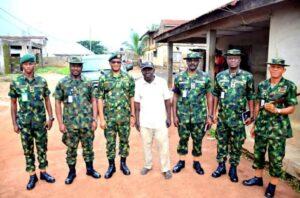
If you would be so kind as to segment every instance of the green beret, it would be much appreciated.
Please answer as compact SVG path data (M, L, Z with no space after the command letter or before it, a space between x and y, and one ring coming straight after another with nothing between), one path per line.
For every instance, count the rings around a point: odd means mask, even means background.
M122 55L121 57L121 54L117 53L113 53L109 58L108 61L110 61L114 59L121 59Z
M70 57L69 62L71 64L83 64L82 59L83 58L79 57L73 56L74 57Z
M230 51L229 49L225 55L226 56L242 56L243 54L242 55L241 50L237 49L230 49Z
M191 52L186 55L188 56L183 59L199 59L203 58L201 54L197 52Z
M280 58L275 58L271 60L272 61L266 64L275 65L280 65L285 67L286 66L290 66L285 64L285 60Z
M22 56L20 60L20 63L21 65L26 62L36 62L36 58L35 55L31 54L26 54Z

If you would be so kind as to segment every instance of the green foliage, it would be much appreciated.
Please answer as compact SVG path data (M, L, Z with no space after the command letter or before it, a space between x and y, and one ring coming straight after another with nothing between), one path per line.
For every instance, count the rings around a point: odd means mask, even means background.
M7 74L11 73L10 62L10 54L9 45L7 44L3 44L3 48L4 60L4 65L5 69L4 73Z
M210 137L211 136L213 138L217 137L216 136L216 130L212 128L209 130Z
M123 44L128 50L132 51L135 55L135 56L140 57L144 55L146 46L145 47L145 42L148 38L148 36L147 35L142 37L139 36L138 33L134 32L132 32L130 38L130 42L124 42Z
M77 42L86 48L89 49L96 54L105 54L107 52L107 48L100 42L102 41L86 40L82 40L84 41L79 41ZM91 49L90 47L91 44Z
M69 67L61 67L51 66L47 66L45 67L37 67L35 73L39 74L50 73L55 73L65 75L69 75Z

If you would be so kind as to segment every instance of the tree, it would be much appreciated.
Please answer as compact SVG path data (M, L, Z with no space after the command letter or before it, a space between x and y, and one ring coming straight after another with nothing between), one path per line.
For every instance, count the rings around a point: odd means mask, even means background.
M81 41L76 42L80 44L84 47L88 49L92 49L90 50L96 54L103 54L107 52L107 48L100 42L102 41L88 40L85 40Z
M144 55L146 47L145 42L149 37L147 36L149 35L145 35L141 37L136 32L132 31L130 38L130 42L124 42L123 44L126 48L134 53L135 57L136 60L140 61L141 57Z

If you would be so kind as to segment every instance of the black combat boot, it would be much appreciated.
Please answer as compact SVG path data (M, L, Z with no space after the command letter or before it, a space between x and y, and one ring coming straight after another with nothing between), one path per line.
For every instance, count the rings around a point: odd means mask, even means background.
M226 167L225 162L221 162L221 164L220 162L216 170L212 173L212 177L217 178L224 174L226 174Z
M69 165L69 172L67 177L65 181L65 184L72 184L72 183L76 176L76 172L75 165Z
M231 165L229 171L228 175L229 175L231 181L234 182L238 182L237 169L235 165Z
M31 175L28 183L26 188L28 189L26 190L30 190L34 188L36 183L38 180L38 178L36 174L32 175Z
M197 174L203 175L204 173L204 171L202 167L201 166L200 162L198 161L194 161L193 163L193 167Z
M265 197L269 198L273 198L275 194L276 187L277 186L270 183L269 184L267 188L265 193Z
M263 186L263 181L262 177L253 177L253 178L246 180L243 181L243 185L248 186L252 186L256 185L259 186Z
M177 164L175 165L173 169L173 173L179 173L185 166L185 161L183 160L179 160Z
M126 164L126 158L125 157L121 157L120 164L120 169L123 173L125 175L130 175L130 171Z
M112 177L116 170L115 166L115 162L113 158L112 160L109 160L109 166L107 172L105 174L105 179L108 179Z
M46 172L40 172L40 179L43 180L44 180L49 183L54 183L55 182L55 178L50 175Z
M86 162L86 167L87 171L86 173L87 175L97 179L101 177L101 176L98 172L94 170L93 166L93 162Z

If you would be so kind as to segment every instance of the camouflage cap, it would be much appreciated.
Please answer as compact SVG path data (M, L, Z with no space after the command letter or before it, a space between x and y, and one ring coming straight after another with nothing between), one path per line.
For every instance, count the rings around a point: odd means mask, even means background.
M285 64L285 60L280 58L274 58L270 60L272 61L266 64L275 65L280 65L285 67L286 66L290 66Z
M148 68L154 68L154 66L152 62L145 62L141 64L141 69Z
M121 54L117 53L113 53L109 58L108 61L110 61L114 59L121 59L122 55L121 57Z
M191 52L187 54L187 56L183 59L199 59L203 58L201 54L197 52Z
M68 62L71 64L83 64L82 59L83 58L79 57L73 56L74 57L70 57Z
M229 49L225 55L226 56L242 56L243 54L242 55L241 50L237 49L230 49L230 51Z
M27 54L23 55L20 59L20 63L21 65L26 62L36 62L36 58L35 55L31 54Z

